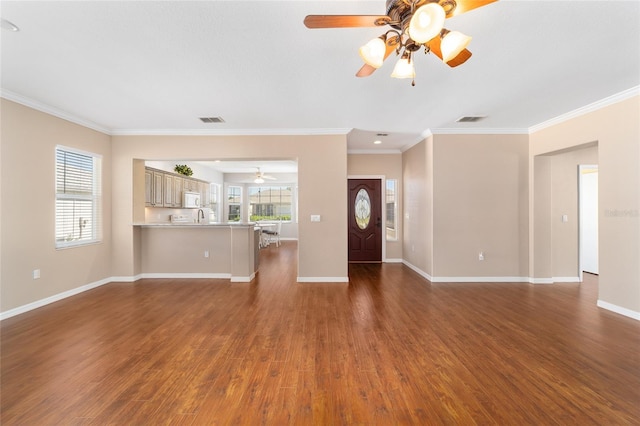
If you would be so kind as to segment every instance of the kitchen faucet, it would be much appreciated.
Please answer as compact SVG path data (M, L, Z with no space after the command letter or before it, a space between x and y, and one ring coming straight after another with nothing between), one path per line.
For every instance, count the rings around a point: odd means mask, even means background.
M198 223L200 223L200 219L204 220L205 218L204 211L201 209L199 209L198 212Z

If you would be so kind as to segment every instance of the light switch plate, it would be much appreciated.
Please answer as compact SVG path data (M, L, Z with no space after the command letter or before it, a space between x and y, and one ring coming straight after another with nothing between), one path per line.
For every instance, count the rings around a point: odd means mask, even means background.
M311 222L320 222L321 220L321 216L319 215L311 215Z

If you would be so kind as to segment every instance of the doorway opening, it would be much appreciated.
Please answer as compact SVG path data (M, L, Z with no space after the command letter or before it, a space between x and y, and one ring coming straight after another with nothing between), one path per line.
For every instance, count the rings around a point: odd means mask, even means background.
M598 165L579 165L578 169L579 197L579 267L580 281L583 281L583 273L599 274L598 263Z

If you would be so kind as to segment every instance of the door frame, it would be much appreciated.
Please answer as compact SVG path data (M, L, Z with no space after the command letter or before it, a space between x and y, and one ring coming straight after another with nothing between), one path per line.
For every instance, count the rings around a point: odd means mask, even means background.
M583 199L582 195L583 185L582 177L583 175L583 170L594 169L598 170L596 173L599 173L599 170L598 164L578 164L578 272L579 282L583 282L583 256L582 245L583 241L582 235L583 225L583 207L582 203ZM600 201L599 186L598 184L598 192L596 195L598 198L598 215L600 214L599 209ZM598 253L598 264L599 262L599 237L598 240L598 245L597 249ZM598 224L598 234L599 232L599 222ZM598 274L599 272L599 264L598 266Z
M385 206L386 196L386 180L385 175L347 175L347 185L349 180L354 179L364 179L381 180L381 192L380 197L382 222L381 243L381 247L382 251L381 256L381 262L384 263L386 262L386 210Z

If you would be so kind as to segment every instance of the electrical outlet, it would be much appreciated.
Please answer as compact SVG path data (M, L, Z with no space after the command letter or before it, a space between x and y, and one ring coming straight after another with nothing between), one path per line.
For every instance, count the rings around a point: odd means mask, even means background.
M41 277L41 273L40 269L35 269L32 271L32 275L33 279L39 279Z
M478 256L478 260L480 261L484 261L484 256L483 252L480 252Z
M205 250L204 253L204 258L209 258L210 255L208 250Z

